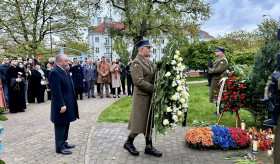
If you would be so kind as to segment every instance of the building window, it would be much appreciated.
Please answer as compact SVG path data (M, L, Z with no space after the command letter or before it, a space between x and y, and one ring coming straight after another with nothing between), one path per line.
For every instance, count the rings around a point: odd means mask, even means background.
M104 29L105 34L108 34L109 33L109 29L110 28L106 27Z
M110 54L110 48L106 48L106 54Z
M95 37L95 43L99 43L99 37Z
M156 49L153 49L153 54L156 54Z
M99 53L99 47L96 47L95 50L96 53Z
M164 38L162 41L162 44L164 44Z
M110 38L109 40L109 38L105 38L105 45L109 45Z

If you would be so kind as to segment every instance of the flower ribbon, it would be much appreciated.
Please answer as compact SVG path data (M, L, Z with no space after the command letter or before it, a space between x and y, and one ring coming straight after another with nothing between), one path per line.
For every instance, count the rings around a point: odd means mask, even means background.
M218 95L217 106L217 115L220 115L219 108L220 108L220 104L222 96L224 85L227 78L225 77L221 79L219 83L223 82L222 83L220 87L220 90Z

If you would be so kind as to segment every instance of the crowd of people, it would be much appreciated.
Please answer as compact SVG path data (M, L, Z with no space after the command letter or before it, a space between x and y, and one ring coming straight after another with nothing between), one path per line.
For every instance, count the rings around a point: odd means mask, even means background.
M43 63L44 64L38 62L32 54L31 58L27 58L26 60L19 56L14 58L10 58L6 56L3 59L2 65L0 67L0 86L2 89L1 96L1 104L5 104L5 110L9 110L11 113L24 112L28 104L37 102L38 104L45 103L46 100L51 101L51 91L48 80L50 73L56 64L54 57L50 57L47 62ZM98 95L100 99L104 97L111 98L120 98L121 92L125 95L127 94L130 98L133 94L133 83L130 72L131 58L126 67L120 59L118 62L113 61L109 63L106 62L106 58L103 56L99 62L99 60L85 59L85 61L79 61L74 57L73 61L69 61L69 65L66 69L73 81L75 92L75 98L82 100L84 96L91 98L96 98ZM106 95L102 94L105 86ZM95 87L97 91L95 96ZM126 81L127 83L127 90L126 87Z

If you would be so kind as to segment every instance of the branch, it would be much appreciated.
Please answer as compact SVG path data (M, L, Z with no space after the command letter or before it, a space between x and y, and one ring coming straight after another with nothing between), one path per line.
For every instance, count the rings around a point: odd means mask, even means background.
M18 0L15 0L16 3L15 6L19 15L20 21L23 29L24 35L25 40L28 41L29 41L29 39L27 33L27 29L25 25L23 17L21 13L21 9L20 9Z
M116 5L115 1L114 0L110 0L113 6L114 7L119 9L125 12L126 10L126 9L120 6Z

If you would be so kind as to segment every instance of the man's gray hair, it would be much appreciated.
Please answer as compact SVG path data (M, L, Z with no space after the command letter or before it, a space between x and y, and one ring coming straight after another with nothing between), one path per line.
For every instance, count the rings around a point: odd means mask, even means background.
M56 62L57 62L61 61L63 56L67 56L66 57L68 56L64 54L58 54L56 57Z

